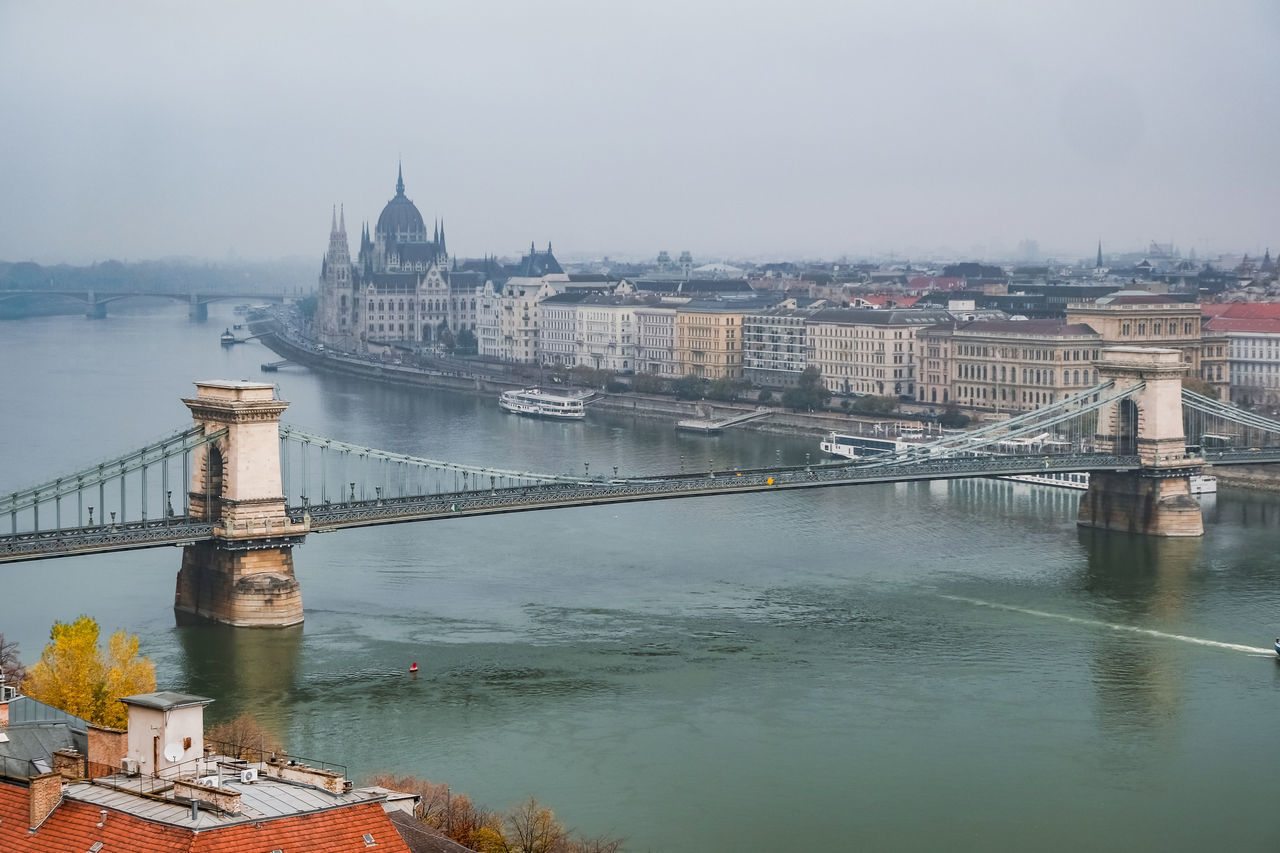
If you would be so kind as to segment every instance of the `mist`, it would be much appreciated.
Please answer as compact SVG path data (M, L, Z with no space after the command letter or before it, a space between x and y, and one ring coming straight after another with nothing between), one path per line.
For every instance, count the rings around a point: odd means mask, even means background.
M0 2L0 223L0 259L47 263L167 257L267 259L322 256L334 205L343 205L350 234L378 217L402 163L407 193L428 220L443 218L453 255L517 254L533 240L566 256L652 257L659 249L692 250L697 258L1000 256L1032 238L1047 252L1089 257L1100 239L1115 250L1140 249L1155 239L1199 252L1273 250L1280 120L1280 9L1274 2L1077 2L1050 9L1020 2L847 2L445 3L24 3Z

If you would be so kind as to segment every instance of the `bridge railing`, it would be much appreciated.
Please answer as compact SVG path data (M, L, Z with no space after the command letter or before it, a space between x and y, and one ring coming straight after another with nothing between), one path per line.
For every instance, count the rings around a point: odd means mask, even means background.
M67 474L36 486L0 494L0 520L7 518L10 534L64 529L64 515L70 515L75 519L65 527L80 528L107 523L118 524L180 518L188 515L188 491L192 477L192 454L198 449L225 436L226 429L208 433L198 426L178 431L141 447L79 471Z
M588 504L595 502L731 492L737 489L779 488L953 478L1039 472L1059 472L1101 470L1130 470L1141 466L1140 457L1090 454L1065 454L1040 457L1020 456L952 458L928 458L891 465L836 464L672 474L658 477L582 480L575 482L545 483L479 492L464 492L291 507L289 512L300 520L307 517L314 531L408 517L428 518L554 505Z

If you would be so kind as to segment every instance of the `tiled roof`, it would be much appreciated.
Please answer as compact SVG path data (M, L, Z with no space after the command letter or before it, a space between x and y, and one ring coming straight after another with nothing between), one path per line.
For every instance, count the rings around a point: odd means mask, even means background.
M1280 317L1273 318L1249 319L1224 316L1219 316L1209 320L1206 324L1207 329L1214 332L1247 332L1280 334Z
M1097 336L1097 332L1088 324L1070 324L1054 319L1034 319L1032 320L996 320L976 321L958 324L956 328L956 333L997 334L1011 334L1050 338L1065 337Z
M52 851L86 852L98 841L101 853L268 853L274 849L317 853L410 853L378 802L365 802L306 814L204 829L199 832L144 820L126 813L108 809L104 820L99 805L65 798L33 834L28 832L28 789L0 782L0 849L8 853L48 853ZM366 844L364 834L372 835L373 846Z
M810 322L861 325L905 326L928 325L945 322L951 318L947 312L939 309L924 309L916 308L897 310L858 308L823 309L813 315Z
M1280 302L1238 302L1212 306L1208 305L1202 306L1202 312L1232 319L1241 319L1256 320L1280 318ZM1223 309L1220 311L1209 311L1210 307Z

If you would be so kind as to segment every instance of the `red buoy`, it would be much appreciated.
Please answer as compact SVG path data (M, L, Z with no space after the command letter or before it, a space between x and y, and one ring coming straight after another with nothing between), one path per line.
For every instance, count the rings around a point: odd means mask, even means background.
M418 672L418 666L417 662L413 662L408 670L411 672Z

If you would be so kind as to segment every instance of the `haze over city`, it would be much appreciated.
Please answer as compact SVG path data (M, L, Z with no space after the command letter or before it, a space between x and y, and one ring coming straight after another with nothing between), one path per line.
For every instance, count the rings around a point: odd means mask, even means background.
M1154 239L1199 252L1261 252L1270 245L1280 181L1270 155L1280 147L1280 6L1261 0L1217 5L1183 2L1071 3L1052 8L1013 2L854 4L665 3L327 4L1 3L0 8L0 156L7 166L0 201L0 259L74 263L173 256L262 259L322 255L333 205L343 203L353 233L393 195L399 159L408 193L426 218L444 218L454 255L517 254L533 239L565 256L651 256L659 249L691 249L700 260L727 257L877 255L998 257L1031 238L1049 255L1083 258L1097 245L1139 251Z

